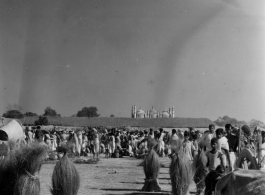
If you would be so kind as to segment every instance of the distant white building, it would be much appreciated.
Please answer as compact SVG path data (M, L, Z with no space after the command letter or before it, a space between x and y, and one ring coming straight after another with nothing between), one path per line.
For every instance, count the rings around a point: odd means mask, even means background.
M132 107L131 114L131 118L174 118L174 107L172 107L167 110L166 109L163 111L159 112L155 110L154 111L154 107L149 111L145 111L141 109L141 106L139 110L137 110L135 105L133 106Z

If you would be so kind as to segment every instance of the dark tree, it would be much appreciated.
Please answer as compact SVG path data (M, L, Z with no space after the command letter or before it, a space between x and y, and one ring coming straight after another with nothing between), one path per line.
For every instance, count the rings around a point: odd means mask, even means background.
M83 107L82 110L78 111L76 116L79 117L98 117L101 115L97 113L98 111L97 107Z
M111 114L110 117L115 117L115 115Z
M38 116L36 113L28 112L27 112L23 114L25 115L23 116L27 117Z
M49 124L48 119L46 116L39 116L39 119L35 121L35 125L37 126L38 125L48 125Z
M47 107L44 111L44 116L59 116L60 118L60 114L56 114L58 113L53 109L51 107Z
M24 116L20 111L16 110L10 110L3 114L3 117L10 118L18 119L19 118L23 118Z

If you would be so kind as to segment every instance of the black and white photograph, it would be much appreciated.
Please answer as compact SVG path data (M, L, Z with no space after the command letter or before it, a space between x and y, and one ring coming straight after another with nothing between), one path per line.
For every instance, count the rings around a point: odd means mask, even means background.
M0 1L0 195L156 195L265 195L265 0L259 0L4 0Z

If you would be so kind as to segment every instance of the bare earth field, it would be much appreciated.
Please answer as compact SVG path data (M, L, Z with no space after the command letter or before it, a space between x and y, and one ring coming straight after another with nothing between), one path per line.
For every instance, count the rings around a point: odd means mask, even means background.
M152 194L170 194L171 190L171 186L169 176L169 169L170 159L166 157L164 158L160 158L162 165L159 176L159 181L162 192L160 193L145 193L141 191L144 184L144 177L143 167L138 165L143 161L140 159L136 159L131 157L117 158L107 159L102 156L100 160L97 164L74 164L79 172L81 181L80 188L78 194L81 195L109 195L120 194L129 195ZM41 190L41 195L46 195L50 194L49 190L51 185L51 178L52 174L55 164L44 164L40 172ZM190 193L195 195L195 184L192 184L190 188Z

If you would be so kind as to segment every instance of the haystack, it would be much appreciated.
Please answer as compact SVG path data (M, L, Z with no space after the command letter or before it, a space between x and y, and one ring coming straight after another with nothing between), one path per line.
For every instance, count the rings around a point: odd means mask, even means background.
M193 172L191 164L187 158L183 153L181 150L179 152L172 156L172 160L170 166L170 174L172 189L172 194L175 195L187 195L189 192L189 187L192 181L193 176Z
M154 192L160 192L161 190L160 185L159 187L158 177L160 169L160 165L159 158L157 154L154 150L155 149L151 149L147 155L145 157L143 164L145 176L145 183L142 189L143 191Z

